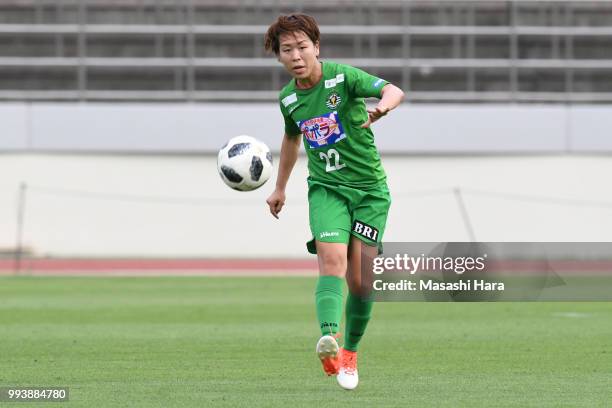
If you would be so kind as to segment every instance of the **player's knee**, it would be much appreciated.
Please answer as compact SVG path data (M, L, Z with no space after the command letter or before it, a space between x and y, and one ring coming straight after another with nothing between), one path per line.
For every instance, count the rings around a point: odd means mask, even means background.
M326 275L340 276L344 276L346 272L347 262L346 257L343 253L332 251L328 251L330 252L319 253L319 262L321 269L321 274Z

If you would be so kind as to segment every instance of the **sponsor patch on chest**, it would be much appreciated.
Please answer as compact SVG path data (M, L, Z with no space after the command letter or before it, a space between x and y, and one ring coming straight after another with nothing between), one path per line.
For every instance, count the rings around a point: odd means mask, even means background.
M346 137L343 127L338 118L337 112L336 111L309 119L296 122L299 128L311 148L315 148L334 144Z

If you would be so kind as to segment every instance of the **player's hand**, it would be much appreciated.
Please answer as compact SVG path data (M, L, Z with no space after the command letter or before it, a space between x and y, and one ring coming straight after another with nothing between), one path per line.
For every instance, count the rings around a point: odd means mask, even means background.
M270 195L266 202L269 206L270 212L274 217L278 219L278 215L284 205L286 197L284 192L277 189Z
M389 112L389 108L379 105L372 109L367 109L368 115L368 119L365 123L361 125L361 128L366 128L370 127L370 125L379 119L384 116Z

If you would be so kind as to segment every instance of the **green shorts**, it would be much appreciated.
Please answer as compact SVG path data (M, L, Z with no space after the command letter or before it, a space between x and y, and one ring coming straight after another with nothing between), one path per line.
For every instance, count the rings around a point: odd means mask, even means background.
M359 189L343 186L332 186L310 181L308 195L310 228L314 238L306 244L309 253L316 254L315 241L348 244L352 234L367 244L378 246L380 254L382 250L382 238L385 228L391 200L388 188L385 184L368 189Z

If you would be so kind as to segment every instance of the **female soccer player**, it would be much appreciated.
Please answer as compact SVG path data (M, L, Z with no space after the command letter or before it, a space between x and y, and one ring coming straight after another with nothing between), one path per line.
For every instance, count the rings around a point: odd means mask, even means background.
M327 375L337 375L337 382L345 389L353 389L358 385L357 349L371 315L372 301L366 296L361 283L361 253L375 257L382 238L391 201L383 168L370 125L399 105L403 98L402 90L386 81L351 66L319 60L320 33L316 21L308 15L293 14L279 17L269 28L265 36L265 49L273 52L293 78L279 93L280 107L285 123L276 188L267 200L271 214L277 218L285 202L285 188L297 158L301 139L307 152L309 172L308 183L309 217L313 239L307 243L308 252L317 253L320 272L315 293L316 311L322 335L315 348ZM344 346L340 349L337 342L342 311L343 295L343 281L345 277L349 288L346 311ZM366 109L365 97L380 98L379 104L373 109Z

